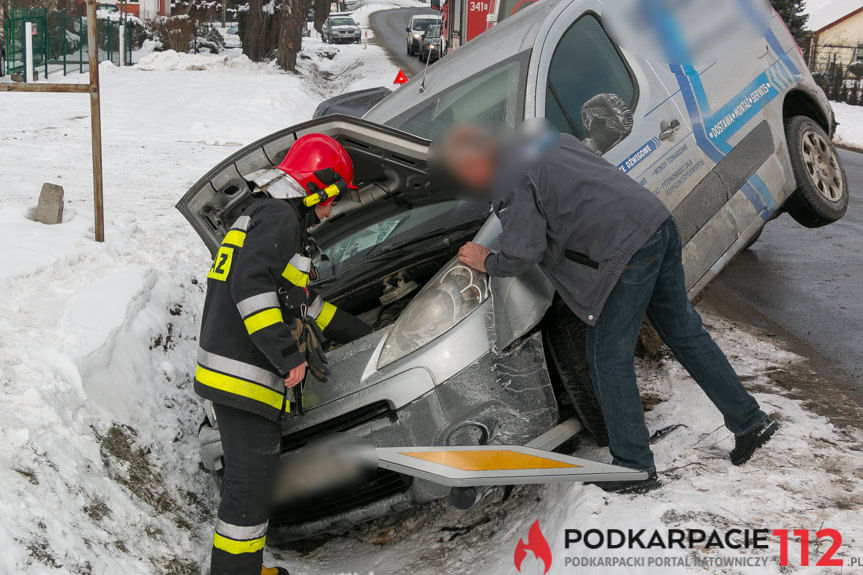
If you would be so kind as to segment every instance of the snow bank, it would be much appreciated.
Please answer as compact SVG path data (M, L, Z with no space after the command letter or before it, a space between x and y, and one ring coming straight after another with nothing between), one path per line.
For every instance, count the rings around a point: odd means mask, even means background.
M837 121L839 124L834 138L837 142L863 149L863 106L855 106L844 103L836 102L831 102Z
M191 388L204 278L210 259L200 240L173 207L188 187L211 167L240 146L282 128L308 119L321 99L368 82L387 83L397 72L378 46L324 47L312 38L302 55L300 74L284 74L269 64L254 64L241 54L233 57L152 52L132 69L101 65L106 243L94 243L88 99L58 94L5 94L0 112L0 239L5 247L0 272L0 395L0 480L6 489L0 503L0 573L127 574L197 574L209 550L216 494L211 478L200 469L196 435L203 411ZM64 222L47 227L31 219L41 185L45 180L65 186ZM70 76L65 81L86 82L86 77Z
M252 62L247 56L178 53L172 49L160 52L148 52L135 66L138 70L147 71L193 71L242 70L263 73L279 73L278 69L273 64Z

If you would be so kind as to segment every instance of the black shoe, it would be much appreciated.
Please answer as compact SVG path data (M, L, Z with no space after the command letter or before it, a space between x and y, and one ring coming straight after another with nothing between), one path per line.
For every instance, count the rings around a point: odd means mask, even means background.
M754 453L757 448L766 443L779 427L779 423L768 418L757 428L745 435L737 435L735 438L735 446L730 455L731 462L735 465L739 466L747 462Z
M645 480L627 480L604 482L595 482L585 483L588 485L594 485L607 492L623 494L642 494L657 488L661 486L662 484L656 472L652 471Z

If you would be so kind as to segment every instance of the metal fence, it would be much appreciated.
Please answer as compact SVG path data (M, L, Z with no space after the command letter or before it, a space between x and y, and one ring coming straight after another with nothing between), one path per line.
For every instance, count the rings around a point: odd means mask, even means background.
M6 45L6 69L9 74L25 74L25 25L29 22L32 26L32 38L34 77L43 78L55 73L85 72L87 68L88 52L86 39L88 22L85 16L70 16L64 11L50 12L41 8L12 9L9 17L4 22L4 34ZM123 22L100 18L97 22L97 35L100 61L111 61L119 66L121 62L120 45L120 27ZM131 24L124 27L124 47L126 64L131 64L133 45Z
M863 44L826 44L818 45L813 41L806 49L809 66L816 81L822 88L831 100L844 102L854 105L863 105Z

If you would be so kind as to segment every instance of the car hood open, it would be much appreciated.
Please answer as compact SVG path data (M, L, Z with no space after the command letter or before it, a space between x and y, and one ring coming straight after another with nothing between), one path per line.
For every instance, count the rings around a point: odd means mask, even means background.
M410 201L440 201L441 193L430 184L427 167L428 141L394 129L360 119L341 115L333 115L316 119L283 129L246 146L215 166L189 189L176 206L193 227L210 251L214 254L230 226L246 207L261 195L245 177L257 171L278 165L296 140L306 134L319 133L331 136L343 145L353 160L355 171L354 181L360 190L343 199L334 207L328 226L344 225L346 213L357 210L385 197L401 197Z

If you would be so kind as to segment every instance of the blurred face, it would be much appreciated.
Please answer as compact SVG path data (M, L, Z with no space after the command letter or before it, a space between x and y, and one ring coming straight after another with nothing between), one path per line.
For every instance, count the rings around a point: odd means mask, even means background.
M439 144L438 151L442 165L449 174L460 183L478 195L483 196L488 194L495 174L497 154L497 142L493 136L478 126L464 125L452 129Z
M313 207L316 215L318 219L323 220L326 218L330 217L332 208L332 204L324 206L319 204Z

